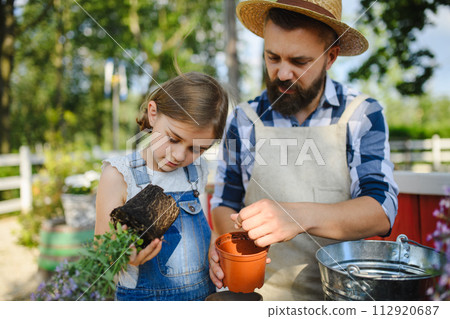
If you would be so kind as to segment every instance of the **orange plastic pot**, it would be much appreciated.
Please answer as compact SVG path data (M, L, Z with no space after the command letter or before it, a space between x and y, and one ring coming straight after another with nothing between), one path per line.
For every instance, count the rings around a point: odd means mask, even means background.
M238 293L251 293L257 288L261 288L264 283L264 279L267 254L269 247L257 247L245 232L231 232L223 235L217 238L215 244L219 253L220 261L220 265L224 273L223 283L230 291Z

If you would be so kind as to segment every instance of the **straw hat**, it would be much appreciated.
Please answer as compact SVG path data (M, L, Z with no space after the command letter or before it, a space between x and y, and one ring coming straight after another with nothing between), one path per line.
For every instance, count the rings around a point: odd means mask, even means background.
M280 0L276 1L258 0L251 0L242 2L237 5L236 12L239 19L245 27L257 35L263 38L264 22L269 9L274 8L280 8L300 13L324 23L335 30L339 38L341 49L339 55L346 56L351 56L358 55L366 51L368 47L368 42L360 32L350 27L341 21L342 4L341 0Z

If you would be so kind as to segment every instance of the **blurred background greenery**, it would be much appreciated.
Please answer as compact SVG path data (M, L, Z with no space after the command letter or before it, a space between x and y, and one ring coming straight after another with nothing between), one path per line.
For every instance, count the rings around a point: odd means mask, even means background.
M10 71L9 78L5 78L0 84L6 105L2 105L1 151L5 153L18 150L21 144L33 146L38 143L47 143L54 145L77 142L86 145L99 145L107 149L112 147L111 126L111 98L104 97L104 67L106 58L114 58L117 67L119 62L125 65L129 84L133 83L136 88L120 106L120 132L130 137L136 130L135 119L143 96L152 86L165 81L176 74L173 62L176 50L178 63L183 71L197 70L215 75L214 57L218 50L223 50L222 29L221 13L222 1L211 1L207 0L189 1L77 1L50 0L46 1L29 1L16 4L12 1L1 1L2 11L13 10L11 29L3 28L2 72ZM5 49L6 43L10 45L9 51ZM123 148L126 139L121 139Z
M59 198L64 177L91 169L99 169L99 161L87 160L79 154L91 152L95 145L106 151L114 149L112 97L105 94L105 64L108 58L114 61L115 71L120 64L126 68L128 93L120 102L119 115L118 149L125 149L127 139L137 133L136 118L145 95L177 73L174 61L175 57L181 72L200 71L219 78L236 97L237 101L257 96L263 87L262 74L262 48L249 41L235 15L236 0L147 0L104 1L70 0L0 0L0 154L17 153L21 145L28 145L33 153L45 148L45 164L33 167L34 172L46 178L33 186L33 213L22 217L26 229L36 229L32 233L23 235L22 239L25 244L36 244L36 233L42 219L62 215ZM356 27L368 37L372 48L344 74L347 81L380 100L386 107L386 113L392 139L424 139L438 133L442 138L450 137L450 95L437 95L428 90L426 85L440 66L436 63L434 48L418 45L417 38L433 21L432 17L442 10L448 10L450 3L446 0L377 0L343 0L344 21L349 4L355 8L355 18L359 17ZM0 177L18 175L18 167L0 167ZM18 190L0 191L0 200L17 197ZM338 75L340 69L332 68L331 75Z
M241 27L239 21L237 32L234 10L237 1L204 0L190 1L177 0L119 1L2 0L0 11L1 77L0 153L17 152L21 145L49 144L55 146L72 143L90 146L98 145L105 149L112 149L112 116L111 99L104 96L104 66L107 58L114 59L116 67L120 63L126 67L129 90L128 98L120 103L120 149L125 147L126 138L136 133L135 119L144 95L159 83L163 82L175 75L174 55L182 71L198 70L218 77L218 69L229 67L222 80L235 90L235 94L250 97L256 95L262 86L259 82L253 92L238 92L248 79L249 66L238 62L237 47L242 46ZM446 121L449 117L449 96L432 96L423 87L431 77L436 66L433 49L416 46L417 35L431 22L430 17L441 8L450 6L448 0L387 1L351 0L359 3L359 13L363 13L356 26L371 40L370 55L356 67L349 71L348 79L361 86L388 105L386 112L393 138L426 138L437 132L442 137L450 137L450 131ZM227 14L233 17L233 21L227 20ZM232 68L238 75L231 75ZM346 4L344 0L344 17Z

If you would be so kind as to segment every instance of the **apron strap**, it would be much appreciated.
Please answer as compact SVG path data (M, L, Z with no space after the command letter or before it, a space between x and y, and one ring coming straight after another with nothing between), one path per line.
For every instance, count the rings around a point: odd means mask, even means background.
M258 127L264 127L264 126L260 118L255 111L251 108L247 102L244 102L238 105L244 112L247 116L250 121L254 124L255 128Z
M361 94L356 97L353 100L345 109L344 113L343 113L338 122L338 124L346 124L358 106L370 96L363 94Z
M137 186L141 188L142 188L141 185L150 183L150 178L147 172L146 164L145 160L141 157L138 151L136 151L131 154L132 158L132 159L129 163L130 168Z

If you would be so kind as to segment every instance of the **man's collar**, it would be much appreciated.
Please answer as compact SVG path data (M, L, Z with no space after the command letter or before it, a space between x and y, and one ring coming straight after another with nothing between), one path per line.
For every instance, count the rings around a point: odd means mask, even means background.
M328 106L339 107L340 105L339 101L337 97L337 93L335 87L335 86L331 78L330 78L327 73L326 77L324 93L319 103L319 107Z

